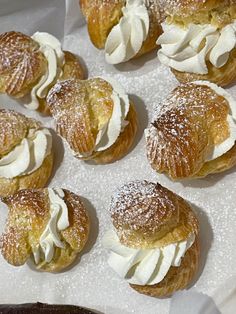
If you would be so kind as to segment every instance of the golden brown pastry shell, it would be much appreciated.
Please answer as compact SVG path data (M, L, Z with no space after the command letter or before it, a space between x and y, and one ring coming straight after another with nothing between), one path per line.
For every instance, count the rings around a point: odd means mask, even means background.
M183 25L187 25L191 23L200 24L212 24L218 27L223 27L226 25L231 23L236 17L236 0L221 0L223 1L215 0L205 0L201 1L189 0L179 0L177 1L173 0L163 1L163 7L169 23L174 23Z
M19 98L24 96L30 92L40 79L42 75L46 72L47 60L39 49L39 44L30 37L19 32L11 31L0 35L0 93L5 93L13 97Z
M122 15L121 9L125 4L125 0L116 0L106 1L100 0L96 1L90 0L80 0L80 6L83 13L86 18L88 26L88 30L90 38L93 44L99 49L103 49L105 45L106 40L110 31L119 21Z
M111 215L113 224L116 229L120 242L127 247L149 249L163 247L175 242L183 241L188 237L190 233L198 234L199 228L198 220L190 206L186 201L174 193L158 184L150 183L146 181L136 182L132 182L126 185L118 191L118 198L113 198L111 208ZM143 194L139 191L144 191Z
M229 112L229 105L227 100L205 85L200 86L193 83L178 86L164 104L163 109L159 116L154 124L157 132L154 136L147 136L147 155L153 169L158 172L168 174L172 180L188 179L205 176L212 173L221 172L227 170L235 165L235 150L234 146L230 151L211 161L207 161L207 156L214 146L226 140L229 136L229 126L227 119Z

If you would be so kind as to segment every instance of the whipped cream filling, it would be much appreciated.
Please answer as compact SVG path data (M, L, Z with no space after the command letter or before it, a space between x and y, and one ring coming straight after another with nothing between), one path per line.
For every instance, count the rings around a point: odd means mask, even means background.
M214 145L212 152L207 156L206 161L210 161L215 159L223 155L229 151L235 144L236 140L236 101L227 91L213 83L206 81L195 81L194 84L199 85L205 85L211 88L217 94L225 98L228 102L230 108L230 112L228 115L227 119L229 127L230 135L226 140L218 145Z
M123 15L118 24L112 28L111 32L110 32L105 45L105 57L107 62L111 64L116 64L130 60L133 57L139 52L141 48L143 43L146 39L148 35L149 29L149 16L147 8L144 0L126 0L126 6L122 8Z
M164 247L152 249L136 249L127 247L121 244L115 230L111 230L106 233L103 239L103 243L104 247L111 251L110 252L108 263L120 277L126 279L130 284L145 285L153 285L162 281L168 272L171 266L177 267L180 266L182 258L195 241L195 236L192 232L186 240L170 244Z
M37 265L41 262L44 263L50 263L54 256L55 247L62 248L62 250L65 246L61 239L59 232L65 230L69 225L68 209L66 204L63 199L64 193L62 189L56 188L54 189L48 188L48 193L50 204L50 218L46 227L40 238L38 246L36 248L32 248L33 252L34 260Z
M24 105L29 109L36 110L39 106L39 99L45 98L52 83L56 81L60 76L62 72L62 68L64 63L64 54L61 47L59 40L52 35L44 32L36 32L31 38L37 42L40 46L40 50L44 55L47 61L47 70L45 74L41 78L38 83L34 86L31 92L31 99L30 103Z
M35 131L34 129L29 130L28 136L22 140L20 144L15 147L11 152L4 156L0 160L0 177L8 178L11 179L18 176L28 175L38 169L43 163L45 158L51 153L52 143L52 137L50 131L45 128L40 130Z
M176 25L164 23L162 25L164 33L158 38L157 43L161 48L158 52L158 57L160 62L168 66L181 72L187 72L204 75L208 73L208 70L206 62L209 61L214 67L219 68L223 67L228 61L230 52L236 47L236 20L231 24L227 25L221 29L218 28L209 24L204 25L196 24L190 24L186 29Z
M101 79L105 80L112 86L113 92L111 97L114 103L111 117L107 124L99 126L100 130L97 135L95 145L94 152L98 152L106 150L114 144L118 138L120 134L128 124L129 122L125 120L127 115L129 111L130 105L129 98L127 94L121 84L120 84L115 80L111 78L107 78L101 77ZM80 157L86 157L83 155L75 154Z

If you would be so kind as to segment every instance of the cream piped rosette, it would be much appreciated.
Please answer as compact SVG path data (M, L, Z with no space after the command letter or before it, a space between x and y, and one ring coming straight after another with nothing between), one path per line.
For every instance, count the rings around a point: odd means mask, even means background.
M215 26L211 25L191 24L184 28L177 25L173 25L165 23L162 25L164 33L157 39L157 44L161 45L161 49L158 51L158 55L160 62L172 68L181 72L189 72L197 74L207 74L208 72L207 62L209 61L214 67L219 68L223 67L229 60L230 53L236 46L236 21L231 24L227 25L221 29L219 29Z
M189 283L196 272L198 267L198 257L199 253L198 242L198 223L195 215L188 204L182 199L170 191L158 184L151 183L146 181L135 181L126 184L120 188L112 199L110 210L113 224L115 229L108 231L103 238L103 245L109 252L108 264L121 278L126 280L138 292L158 297L166 296L171 294L175 291L183 288Z
M145 1L141 0L128 0L122 10L123 15L118 24L113 27L107 38L105 46L105 57L107 62L112 64L116 64L128 61L136 55L140 50L142 46L148 35L149 29L149 16Z

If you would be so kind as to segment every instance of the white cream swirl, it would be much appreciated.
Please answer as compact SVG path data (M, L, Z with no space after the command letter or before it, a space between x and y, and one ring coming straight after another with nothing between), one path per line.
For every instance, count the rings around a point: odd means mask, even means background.
M181 72L186 72L204 75L208 73L208 70L206 62L209 61L214 67L219 68L223 67L228 61L230 52L236 47L236 20L234 23L227 25L221 29L211 25L190 24L188 27L184 28L176 25L164 23L162 25L164 33L157 39L157 44L161 45L161 48L158 52L158 57L160 62L168 66Z
M63 190L58 188L54 189L48 188L48 193L50 204L50 218L46 227L40 238L39 245L35 248L33 248L33 254L35 263L38 264L41 262L44 263L50 263L54 256L55 246L62 249L65 247L63 242L62 242L60 237L59 232L65 230L69 225L68 209L66 204L63 199L64 195Z
M149 16L147 8L144 0L126 0L126 6L122 8L123 16L117 25L113 27L111 31L108 36L105 46L105 57L107 62L111 64L116 64L130 60L133 57L139 52L145 39L147 38L149 30Z
M38 42L40 46L40 50L44 55L47 61L47 69L46 73L42 76L40 80L33 88L31 92L31 99L30 103L24 105L29 109L36 110L39 106L39 99L45 98L52 83L56 81L59 76L61 75L64 62L64 54L61 47L59 40L52 35L44 32L36 32L31 38L37 42Z
M50 131L45 128L35 131L34 129L30 130L26 138L23 139L20 144L15 147L11 152L4 156L0 160L0 177L8 178L10 179L19 176L28 175L38 169L43 163L45 158L51 153L52 143L52 137Z
M223 155L229 151L235 144L236 140L236 101L227 91L213 83L206 81L195 81L194 84L199 85L203 85L210 87L213 91L214 89L215 93L225 98L228 102L230 108L230 112L228 115L227 119L229 127L230 135L225 141L218 145L214 146L212 152L207 157L206 161L214 160L215 159Z
M162 281L168 272L171 266L177 267L180 266L182 258L195 241L195 236L192 232L185 241L174 243L161 248L149 249L136 249L127 247L121 244L115 231L111 230L103 237L103 246L111 251L108 261L110 267L114 269L117 274L122 278L126 279L130 284L145 285L153 285Z

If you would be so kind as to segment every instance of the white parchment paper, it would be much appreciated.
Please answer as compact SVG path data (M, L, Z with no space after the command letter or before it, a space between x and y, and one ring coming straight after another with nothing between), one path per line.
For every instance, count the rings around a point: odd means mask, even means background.
M171 72L159 63L155 51L139 59L115 67L105 63L103 52L98 50L91 44L76 0L37 0L0 0L0 19L1 31L18 30L30 35L36 31L46 31L62 39L64 48L73 52L80 56L86 65L88 76L111 76L120 81L125 87L136 106L140 121L138 136L134 147L128 156L112 165L96 166L77 160L64 148L60 139L54 133L54 149L56 153L55 170L49 185L67 188L82 196L90 214L92 224L90 240L77 264L66 272L55 275L37 272L26 266L15 268L9 265L0 256L0 303L44 302L81 305L95 309L107 314L168 314L202 314L235 313L236 265L235 267L236 253L235 241L236 235L236 168L225 173L207 177L206 179L180 183L171 182L167 177L156 174L151 168L146 159L143 131L151 118L153 108L160 103L177 84ZM200 271L190 290L178 293L171 299L159 300L138 294L134 291L109 268L106 262L107 256L101 245L101 237L111 225L108 210L111 196L117 187L130 180L135 179L157 181L180 195L190 202L195 209L201 224L201 256ZM0 106L13 109L41 120L48 127L54 128L52 118L42 117L36 112L28 111L12 99L2 95L0 99ZM6 214L6 207L1 205L0 227L3 227ZM232 87L228 90L236 96L236 87Z

